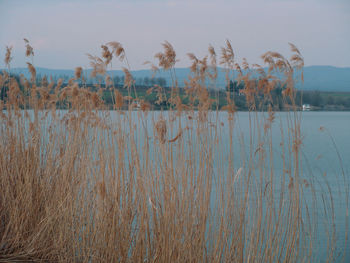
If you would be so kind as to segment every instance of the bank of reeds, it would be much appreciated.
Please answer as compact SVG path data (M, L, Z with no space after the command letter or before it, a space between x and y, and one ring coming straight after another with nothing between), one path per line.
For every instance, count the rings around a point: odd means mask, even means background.
M36 86L36 71L33 63L28 63L31 79L21 78L23 89L11 74L11 49L8 48L5 60L8 70L1 75L0 166L0 261L81 262L309 262L318 260L315 248L318 215L322 212L327 220L325 225L328 232L325 262L342 260L343 252L337 253L348 246L347 233L343 243L337 243L331 191L322 202L318 202L312 179L306 178L302 171L301 152L302 139L300 123L301 113L296 110L293 72L303 68L303 59L298 49L291 44L293 54L290 60L275 52L267 52L262 57L268 72L259 65L250 65L244 60L241 65L236 62L231 44L227 41L218 58L213 46L209 48L209 55L201 59L190 53L192 74L186 83L187 104L179 94L175 69L176 53L170 43L163 43L164 51L155 55L156 65L151 65L155 71L159 68L168 70L173 80L170 99L166 97L163 87L153 87L148 92L156 92L159 104L165 101L171 106L169 111L151 112L148 103L139 98L128 66L126 53L120 43L114 42L102 45L102 57L89 55L94 76L101 75L106 78L106 88L93 91L77 83L84 83L82 68L76 68L76 75L67 85L47 80ZM243 93L249 105L249 129L242 132L236 127L236 110L233 98L236 94L228 92L224 119L219 119L219 112L210 110L214 101L208 94L208 89L215 86L218 64L226 67L228 83L233 76L246 84ZM268 106L270 91L282 83L284 88L283 97L290 107L286 128L281 126L281 159L283 170L278 172L273 168L276 157L272 144L272 126L276 125L274 105L270 104L266 113L257 114L256 96L263 96ZM125 85L130 96L124 96L115 88L112 80L106 72L112 60L118 58L124 66ZM107 111L101 95L110 91L114 104L114 111ZM27 57L32 57L35 53L26 39ZM284 73L283 79L276 79L272 73L277 70ZM60 105L69 106L68 110L57 110ZM234 137L242 138L239 145L234 141ZM136 105L132 100L138 100L138 111L134 111ZM260 73L257 79L252 72Z

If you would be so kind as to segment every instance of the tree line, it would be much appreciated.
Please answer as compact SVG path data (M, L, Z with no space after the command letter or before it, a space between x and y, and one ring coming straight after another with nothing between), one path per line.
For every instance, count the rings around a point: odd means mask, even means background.
M163 86L161 87L166 87L167 85L167 81L165 78L161 77L149 77L145 76L147 77L142 77L134 78L135 85L149 87L156 85ZM101 77L102 76L98 76L94 79L90 78L85 78L85 83L89 85L90 84L100 83L101 84L105 84L105 78ZM64 84L65 83L69 83L68 82L70 78L71 80L72 76L64 74L60 74L62 75L56 75L52 77L52 79L56 84L59 79L62 79ZM125 76L121 76L117 75L111 78L115 86L124 86ZM48 79L46 75L43 75L43 76L39 73L36 78L36 82L39 86L43 79ZM19 78L19 76L16 77Z
M350 110L350 92L332 92L310 91L303 91L297 90L295 94L295 102L297 106L301 108L303 104L309 104L313 110ZM213 109L219 109L226 105L227 103L226 97L228 92L232 93L232 97L234 100L237 110L248 110L245 96L243 91L245 87L244 83L231 80L224 90L214 91L210 91L210 95L213 100ZM140 95L153 106L154 103L154 108L158 110L159 106L155 104L156 96L151 94L146 94L146 89L158 85L169 91L165 93L170 93L170 88L167 88L167 82L165 78L160 78L141 77L134 79L134 81L138 95ZM257 110L262 110L267 109L268 106L273 106L274 110L288 110L288 105L292 104L288 99L284 98L282 94L284 87L278 85L271 91L269 100L265 100L263 95L256 97ZM49 82L57 83L58 79L62 79L64 83L68 83L72 77L68 75L60 75L48 78L47 76L38 74L36 78L36 86L47 86ZM113 83L116 88L122 88L124 85L125 76L114 76L112 79ZM103 87L105 84L105 80L101 78L94 83L90 83L90 80L85 80L86 88L95 89L94 84L98 83ZM19 84L21 89L23 88L21 77L18 75L11 75L16 79ZM0 92L0 98L3 99L6 97L7 89L3 88ZM186 104L186 98L184 89L180 89L180 93L184 103ZM104 96L107 104L113 100L109 96L110 92ZM164 109L167 109L166 104L164 104Z
M301 108L303 104L309 104L313 110L350 110L350 92L328 92L324 91L322 92L317 90L307 91L296 90L295 97L295 104ZM271 92L270 102L262 102L263 96L260 97L260 102L258 95L256 104L265 106L270 103L277 110L285 110L290 102L288 99L284 100L282 93L284 87L278 84ZM246 110L247 108L245 97L242 91L245 87L244 82L239 82L231 80L225 88L225 90L235 94L234 98L236 106L241 109Z

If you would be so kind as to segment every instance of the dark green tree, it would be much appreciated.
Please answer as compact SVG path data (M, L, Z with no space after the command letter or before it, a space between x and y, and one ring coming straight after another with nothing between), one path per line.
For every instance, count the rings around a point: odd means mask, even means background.
M311 102L310 104L316 107L322 107L324 103L323 99L320 93L320 91L313 91L311 94Z

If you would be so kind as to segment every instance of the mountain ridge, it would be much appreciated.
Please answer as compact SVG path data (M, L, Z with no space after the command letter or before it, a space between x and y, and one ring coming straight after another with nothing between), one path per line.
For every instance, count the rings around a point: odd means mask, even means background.
M304 67L304 84L297 83L297 88L305 90L334 91L350 91L350 67L338 67L326 65L313 65ZM37 75L42 75L52 76L58 78L63 76L72 77L74 76L74 69L52 69L40 67L36 67ZM184 86L184 80L187 79L190 74L190 68L175 68L176 76L180 86ZM145 69L139 70L130 70L131 73L136 80L138 79L147 77L151 78L153 74L151 70ZM218 77L216 83L216 88L224 88L226 85L225 73L223 68L218 68ZM13 68L10 72L17 74L23 74L27 79L31 76L27 68ZM171 85L171 77L169 73L161 70L154 76L157 77L165 78L168 85ZM108 70L107 72L112 76L123 76L124 74L122 70ZM85 69L84 74L89 78L92 69Z

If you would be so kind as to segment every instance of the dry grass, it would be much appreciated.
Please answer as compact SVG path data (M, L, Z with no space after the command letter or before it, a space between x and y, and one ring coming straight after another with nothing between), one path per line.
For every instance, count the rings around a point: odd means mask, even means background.
M241 72L237 78L246 83L244 92L251 110L249 114L250 127L240 145L234 144L233 137L242 135L234 123L236 115L233 94L227 93L227 118L223 121L209 108L213 102L208 95L207 77L215 86L217 58L213 47L209 48L210 63L191 54L193 76L188 79L186 90L189 103L185 105L179 97L175 71L176 54L170 43L163 43L164 51L155 55L161 68L168 70L173 78L173 90L169 102L172 106L170 111L150 112L146 106L141 107L143 111L133 112L132 96L124 97L109 83L114 100L114 111L106 111L99 91L93 92L78 83L83 74L82 68L76 68L75 78L66 85L46 81L40 86L35 85L35 69L32 63L27 63L33 80L23 80L27 89L21 90L16 80L6 73L1 76L2 89L8 94L0 101L1 112L0 127L0 261L81 262L307 262L318 260L314 250L317 211L324 211L328 218L329 244L326 261L332 262L342 257L335 252L337 244L335 240L334 212L328 202L319 203L316 196L307 201L304 195L314 196L313 183L302 176L300 114L295 110L293 70L302 69L303 59L298 49L291 44L293 54L291 62L276 52L268 52L262 56L270 71L264 73L259 65L254 65L261 73L258 81L254 81L251 73L243 74L240 68L249 69L249 64L245 61L242 66L235 62L231 44L227 40L226 47L222 48L221 64L226 66L228 79L234 70ZM273 106L263 116L256 113L255 95L263 93L267 102L270 94L279 81L285 83L284 97L291 102L291 111L288 115L288 129L281 128L282 141L281 145L283 168L282 175L274 170L275 156L272 145L272 127L275 121ZM130 92L135 86L127 64L124 48L116 41L102 46L102 58L90 55L93 76L104 75L114 56L124 62L125 85ZM157 86L148 92L156 92L161 103L164 99L162 87ZM285 73L285 79L277 80L270 74L277 69ZM11 49L7 48L5 62L10 70ZM26 39L27 55L32 57L35 53ZM63 104L71 106L67 112L55 108ZM120 110L125 103L129 105L129 111ZM347 248L346 238L341 247Z

